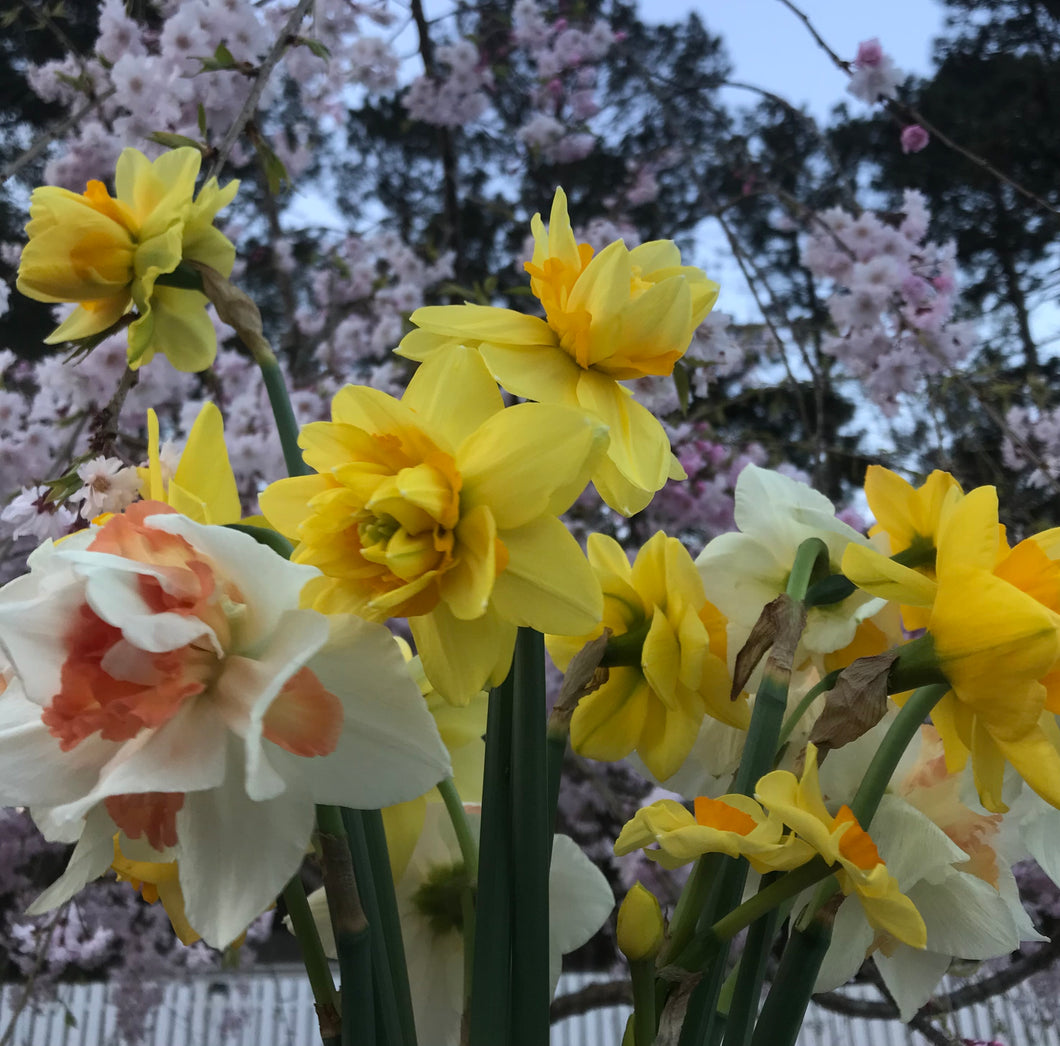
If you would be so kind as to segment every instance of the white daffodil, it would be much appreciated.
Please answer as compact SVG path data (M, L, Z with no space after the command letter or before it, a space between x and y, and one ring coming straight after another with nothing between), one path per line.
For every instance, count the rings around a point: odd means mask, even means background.
M838 574L844 550L851 542L872 547L870 540L836 518L833 503L810 487L781 474L748 464L738 476L735 493L735 520L739 531L714 537L696 560L708 599L728 618L728 647L730 663L743 646L764 606L784 592L797 550L804 540L818 536L828 548L832 572ZM885 602L858 591L839 602L810 609L799 649L806 654L827 654L847 646L853 640L858 624L877 613Z
M420 1040L436 1046L455 1046L459 1043L464 991L463 937L459 916L459 892L466 882L462 857L445 809L437 803L427 807L424 826L409 863L396 888L415 1021ZM549 945L551 989L554 993L561 972L562 956L586 943L606 921L615 902L606 878L567 835L555 835L549 881ZM333 957L337 954L323 889L308 898L326 954ZM476 806L467 808L473 835L478 836L480 821Z
M893 793L885 795L871 824L871 834L888 868L922 916L927 930L927 949L916 950L877 933L868 923L859 907L843 902L836 915L831 944L814 989L821 992L844 984L871 955L904 1020L910 1020L927 1001L954 959L981 960L998 957L1018 948L1021 942L1041 940L1021 905L1011 867L1012 841L1000 815L976 812L961 801L962 775L947 773L942 747L933 728L925 727L892 779ZM826 793L836 802L849 796L886 724L882 724L855 742L830 754L822 773Z
M33 552L29 573L0 589L0 640L19 677L0 698L0 803L29 806L48 839L78 843L65 874L33 906L41 912L66 900L112 864L117 840L125 857L139 861L177 861L188 921L209 944L227 946L273 900L300 865L313 829L315 802L373 809L419 796L451 771L446 749L396 646L386 629L348 616L327 617L298 607L300 590L317 570L292 564L240 532L197 524L159 503L141 502L105 523Z

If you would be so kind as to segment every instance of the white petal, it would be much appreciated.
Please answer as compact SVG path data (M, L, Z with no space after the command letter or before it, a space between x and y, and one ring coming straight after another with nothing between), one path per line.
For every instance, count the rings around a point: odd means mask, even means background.
M325 687L343 702L344 714L342 731L335 751L326 757L299 760L315 801L371 810L421 796L451 772L449 756L418 687L414 683L399 648L385 627L346 614L331 618L332 634L329 643L311 659L310 666Z
M876 934L865 916L863 906L855 900L847 898L841 903L834 921L831 941L814 986L814 991L819 992L832 990L846 983L860 969Z
M913 1018L918 1010L931 998L935 988L949 967L951 956L913 948L899 944L890 958L878 952L874 958L883 980L899 1008L901 1020L907 1022Z
M551 988L553 994L561 972L562 956L587 942L607 920L614 906L614 896L605 876L573 840L564 835L555 835L549 879L549 949Z
M95 786L82 798L53 809L52 814L58 822L76 820L102 799L109 796L150 792L189 792L216 787L223 781L225 772L225 749L227 733L222 722L208 700L193 700L185 703L172 719L158 729L141 731L136 737L120 745L111 759L101 770Z
M288 610L298 608L302 586L320 573L315 567L292 563L246 534L225 527L201 525L179 514L161 514L148 518L148 525L156 529L180 535L196 548L212 558L237 585L247 606L246 616L240 622L236 647L241 652L252 651L262 639L274 633L283 614Z
M967 854L958 846L929 818L907 802L893 795L885 795L871 824L869 831L891 873L897 878L900 887L904 892L920 881L934 882L947 881L954 872L953 865L967 860Z
M245 743L246 791L251 798L261 801L279 794L284 789L284 779L267 757L262 736L262 723L269 706L286 683L328 639L329 625L326 617L312 610L287 610L281 619L269 645L260 651L257 659L239 656L227 657L222 673L210 694L220 713L233 731L243 737ZM268 751L280 751L270 744Z
M246 795L240 775L231 775L221 787L188 794L177 818L179 873L188 920L208 944L221 949L241 934L252 920L271 905L300 866L310 841L314 823L314 809L310 797L290 791L268 802L254 802Z
M25 698L19 680L13 679L0 698L0 805L53 806L71 802L88 792L96 781L99 770L120 746L94 736L85 739L68 752L61 752L58 740L41 721L41 708Z
M959 958L978 960L997 957L1019 947L1019 937L1006 903L993 887L970 874L954 871L944 884L921 883L908 890L907 894L923 917L927 928L927 939L930 950Z
M36 915L50 910L64 903L75 895L85 884L98 878L109 868L114 856L113 837L117 829L101 804L90 812L85 820L79 841L62 876L34 901L27 910L27 914Z
M18 578L0 589L0 642L23 682L27 698L42 707L47 705L61 688L61 669L66 657L65 637L75 625L83 597L84 582L68 568L48 557L44 560L48 569Z

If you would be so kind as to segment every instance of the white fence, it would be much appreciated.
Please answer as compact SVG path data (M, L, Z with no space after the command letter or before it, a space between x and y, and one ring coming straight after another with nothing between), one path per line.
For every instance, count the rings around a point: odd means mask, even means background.
M289 967L266 972L225 974L166 984L148 1024L147 1046L320 1046L310 991L303 973ZM117 1046L121 1042L111 986L97 983L60 986L58 1001L24 1009L17 1018L8 1046ZM1060 1035L1028 989L954 1013L942 1026L955 1039L997 1040L1006 1046L1060 1046ZM923 1046L925 1039L896 1022L852 1020L812 1006L799 1041L800 1046ZM619 1046L630 1007L616 1005L560 1021L552 1027L551 1046ZM18 985L6 985L0 992L0 1037L7 1029L22 992ZM561 980L558 995L573 992L600 978L590 975L567 974Z

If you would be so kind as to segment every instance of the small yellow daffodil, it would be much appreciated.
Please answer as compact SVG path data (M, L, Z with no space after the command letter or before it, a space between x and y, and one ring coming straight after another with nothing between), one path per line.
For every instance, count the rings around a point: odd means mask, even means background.
M205 402L192 427L179 461L172 475L168 475L160 454L158 417L153 409L148 409L148 466L139 469L142 496L146 499L166 504L196 522L207 524L228 524L241 520L241 508L238 489L225 445L222 416L214 403Z
M557 188L547 231L538 214L531 223L536 247L528 264L532 291L544 308L546 320L510 310L469 304L420 308L410 317L417 328L399 345L399 354L421 361L453 345L477 346L494 376L507 391L532 400L582 407L610 428L611 440L607 455L598 463L592 478L602 498L614 509L628 516L644 508L669 478L684 478L661 425L619 382L648 375L668 375L687 348L695 330L715 304L719 287L696 267L682 265L678 248L672 241L652 241L630 250L619 239L596 255L588 244L578 244L572 231L564 192Z
M523 624L548 633L583 634L598 622L603 608L599 584L573 536L557 518L582 491L606 444L606 429L583 411L552 404L521 404L505 409L499 389L476 350L456 347L420 366L400 401L372 388L347 386L333 398L332 421L306 425L299 440L313 474L274 482L259 498L268 522L299 543L291 559L318 567L323 574L306 585L302 600L324 613L353 612L373 620L407 616L428 679L446 700L459 704L504 679L510 666L517 627Z
M571 722L571 742L578 754L605 761L619 760L635 750L654 776L663 782L678 770L692 748L705 714L729 725L745 728L749 718L746 697L730 701L731 680L726 664L726 621L704 595L702 580L687 550L678 540L659 531L641 548L632 567L621 545L603 534L589 535L588 558L604 592L603 620L593 632L577 637L547 636L546 643L553 660L563 670L585 643L601 634L605 626L612 630L614 640L639 643L634 663L609 667L609 678L598 690L580 699Z
M618 947L629 962L638 962L654 957L661 947L664 935L664 923L660 905L656 897L638 881L627 893L618 911L616 933Z
M157 284L159 277L173 272L184 259L200 262L229 275L235 258L234 246L212 224L217 213L233 199L239 183L233 181L221 189L213 178L193 195L202 157L198 149L182 148L168 152L152 162L136 149L126 148L117 161L114 198L101 181L90 181L82 195L53 185L34 189L30 203L29 241L22 254L16 286L25 295L41 302L77 302L77 308L45 341L51 343L82 339L107 331L135 305L138 316L129 326L128 360L133 370L150 361L156 352L163 352L178 371L200 371L211 365L216 353L216 333L205 310L206 298L200 291Z
M177 860L163 861L135 860L124 855L119 843L120 833L114 836L114 858L111 866L119 881L129 882L134 889L141 893L144 900L149 903L161 902L179 940L187 946L201 940L199 933L189 923L186 915L184 897L179 880Z
M723 853L731 857L745 857L756 871L786 870L803 865L815 855L811 847L792 836L784 834L784 825L778 817L768 815L754 799L736 793L715 799L700 797L695 800L694 813L674 800L660 800L642 809L624 826L615 845L615 853L621 856L657 842L658 850L645 850L646 856L668 869L679 867L706 853Z
M843 572L861 588L896 601L928 608L927 628L938 664L953 690L935 707L931 717L945 744L947 763L952 771L961 768L970 753L980 801L993 812L1006 810L1001 794L1005 761L1010 762L1034 790L1051 804L1060 808L1060 732L1054 715L1060 711L1060 564L1047 553L1053 544L1048 537L1025 540L1010 551L999 547L998 500L994 487L980 487L965 496L943 515L938 531L935 580L862 547L850 546L843 560Z

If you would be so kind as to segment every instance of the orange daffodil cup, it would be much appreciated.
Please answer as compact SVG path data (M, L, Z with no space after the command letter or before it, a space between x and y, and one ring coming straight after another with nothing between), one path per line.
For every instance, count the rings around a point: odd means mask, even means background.
M669 478L685 478L659 421L635 400L620 381L652 375L669 375L718 297L718 286L696 267L682 265L679 250L672 241L653 241L629 250L619 239L596 255L588 244L578 244L570 225L565 194L557 188L547 231L538 215L531 221L535 245L532 260L525 266L531 278L531 290L545 311L545 319L510 310L470 304L419 308L410 317L417 328L402 341L398 354L424 361L457 345L476 346L496 380L510 393L532 400L578 407L601 420L611 430L608 451L594 466L592 480L605 503L626 516L642 510Z
M206 298L201 292L158 283L160 277L175 271L182 260L201 262L228 277L234 264L235 248L212 224L218 212L233 200L239 182L231 181L223 189L212 178L195 195L195 183L201 164L201 152L190 147L168 151L152 162L136 149L126 148L118 159L113 198L102 182L90 180L83 195L51 185L34 189L30 204L29 241L23 251L16 285L25 296L48 303L74 302L78 306L45 341L52 343L82 339L107 331L135 306L138 315L129 326L128 360L133 370L149 362L156 352L163 352L178 371L200 371L210 366L216 354L216 333L205 308Z
M33 906L39 912L61 903L110 866L117 852L134 862L176 863L187 925L213 946L227 946L274 900L298 869L309 845L317 802L373 808L417 797L450 773L448 754L398 648L385 628L347 615L326 616L298 606L300 592L317 570L288 562L244 533L193 522L164 505L147 500L58 544L45 543L29 559L30 573L0 589L0 640L17 673L0 701L0 803L28 806L49 840L78 843L65 873Z
M501 394L478 352L456 344L421 364L400 401L369 387L347 386L334 396L331 421L304 426L299 443L314 474L275 482L259 497L263 513L275 528L298 543L291 559L322 571L302 593L305 603L327 613L352 612L376 621L407 616L427 678L446 700L459 704L508 675L518 625L561 635L588 632L603 613L600 586L573 536L557 517L579 496L606 449L607 429L584 411L562 405L533 403L504 408Z

